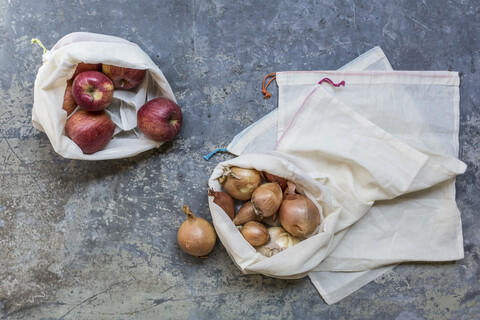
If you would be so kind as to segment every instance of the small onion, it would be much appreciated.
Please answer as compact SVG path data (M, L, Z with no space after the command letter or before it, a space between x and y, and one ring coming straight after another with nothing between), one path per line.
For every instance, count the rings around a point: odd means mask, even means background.
M262 223L255 221L250 221L246 223L241 227L240 226L240 231L243 236L247 242L253 246L260 246L266 243L269 239L269 234L267 229Z
M251 201L246 201L240 208L238 212L233 220L234 225L242 225L249 221L260 221L262 220L255 212L252 204Z
M255 210L255 213L261 217L268 217L274 215L278 210L282 202L283 197L282 190L279 184L275 183L266 183L261 185L253 192L252 196L251 201Z
M293 236L289 233L288 232L284 232L277 237L275 242L280 249L282 251L295 245L299 243L300 239L297 237Z
M212 225L206 220L200 217L195 217L193 213L188 206L184 205L182 209L187 216L187 220L182 223L177 233L177 240L180 247L183 251L193 256L200 257L204 257L212 251L216 241L216 234Z
M266 217L261 220L262 222L263 223L270 227L279 227L281 226L280 222L278 218L278 212L273 215L268 217Z
M288 180L272 174L271 174L264 171L262 172L266 180L270 182L275 182L279 184L283 191L284 190L287 188L287 184Z
M219 179L219 182L222 183L224 189L231 197L235 199L244 201L250 199L254 190L260 185L261 181L261 175L257 170L253 169L248 169L237 167L232 167L225 170L223 174Z
M300 239L289 234L284 228L280 227L269 227L268 232L270 237L269 241L265 244L256 248L257 252L258 252L268 257L270 257L299 243Z
M218 191L214 191L214 190L210 188L207 195L215 197L214 198L213 202L220 206L227 215L233 220L235 216L235 204L233 198L226 193L224 192Z
M291 234L295 236L304 237L309 235L317 228L320 223L320 214L318 209L310 199L303 195L294 192L296 186L292 182L288 182L288 186L284 194L284 199L278 213L281 225Z

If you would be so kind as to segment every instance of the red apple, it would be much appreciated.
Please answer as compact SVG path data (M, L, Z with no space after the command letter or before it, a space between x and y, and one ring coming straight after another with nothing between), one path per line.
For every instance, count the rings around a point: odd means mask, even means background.
M174 102L166 98L157 98L149 101L140 108L137 113L137 125L139 129L144 135L153 140L159 142L167 142L172 140L179 133L182 123L182 113L178 105Z
M104 148L112 138L116 126L104 110L93 112L80 109L67 119L65 129L67 136L75 142L85 154L92 154Z
M101 71L102 69L102 63L94 64L85 63L82 62L78 64L73 75L71 79L73 80L78 74L84 71L90 71L88 70L97 71Z
M126 90L134 88L139 85L142 81L146 74L146 70L134 69L129 68L125 68L117 66L103 64L102 69L103 73L107 75L113 82L115 89L122 89Z
M83 71L73 80L72 89L73 97L76 103L82 108L88 111L97 111L106 108L110 103L113 97L114 87L112 81L103 73L96 71Z
M67 80L67 86L64 95L63 105L62 108L67 112L67 116L68 116L74 111L77 106L77 104L74 99L73 97L72 90L72 80Z

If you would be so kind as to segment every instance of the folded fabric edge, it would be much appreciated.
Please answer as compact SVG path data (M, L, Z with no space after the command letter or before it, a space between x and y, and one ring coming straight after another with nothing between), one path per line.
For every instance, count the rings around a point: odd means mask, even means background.
M341 300L355 292L376 278L393 269L397 264L360 272L345 273L345 272L312 272L308 273L309 278L319 293L327 304L331 305ZM342 285L332 290L327 289L322 283L321 277L328 274L329 277L338 275L342 277L346 275L353 276L353 280Z
M346 86L356 84L362 84L367 81L373 84L399 83L417 85L428 85L459 86L459 76L457 71L442 71L392 70L360 70L344 69L342 70L327 70L305 71L291 71L277 72L276 80L279 86L313 85L323 78L329 78L336 83L344 81ZM304 77L288 77L292 74L304 74Z

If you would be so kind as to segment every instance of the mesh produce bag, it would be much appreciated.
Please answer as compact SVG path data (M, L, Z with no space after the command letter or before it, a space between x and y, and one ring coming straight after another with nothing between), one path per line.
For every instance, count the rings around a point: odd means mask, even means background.
M65 36L56 43L51 50L45 52L43 56L43 64L39 69L35 80L32 119L34 127L46 133L55 151L62 156L66 158L89 160L102 160L129 157L159 146L163 144L146 138L137 128L137 111L145 102L158 97L164 97L176 101L173 93L167 80L161 71L138 45L120 38L106 35L82 32L75 32ZM77 66L81 62L94 64L98 63L109 64L127 68L148 70L141 84L132 90L115 90L112 102L105 110L116 125L114 136L105 148L93 154L84 154L81 150L71 139L66 136L64 129L68 114L62 109L64 95L67 84L67 80L71 78Z
M456 158L458 151L458 74L453 72L392 71L382 51L375 48L338 71L314 72L284 72L276 74L279 91L279 103L277 109L238 135L226 149L240 156L234 160L238 165L247 154L272 150L269 156L281 158L327 189L337 207L324 219L319 233L307 240L317 239L313 245L295 246L283 252L283 259L296 261L300 256L312 254L311 264L289 269L290 277L302 276L296 270L307 273L327 303L334 303L362 286L400 262L409 261L445 261L462 259L463 251L460 215L456 206L454 194L454 180L456 175L465 171L465 165ZM236 248L225 246L239 267L245 272L257 272L276 277L287 277L285 268L269 259L252 256L230 252ZM232 231L216 225L217 232L232 241ZM210 203L214 225L221 214L214 204ZM334 84L344 81L346 87L336 87L321 81L326 78ZM218 171L214 171L210 183L214 185ZM220 164L217 168L230 165L228 161ZM313 261L320 261L317 265L312 266ZM323 248L318 250L321 241Z

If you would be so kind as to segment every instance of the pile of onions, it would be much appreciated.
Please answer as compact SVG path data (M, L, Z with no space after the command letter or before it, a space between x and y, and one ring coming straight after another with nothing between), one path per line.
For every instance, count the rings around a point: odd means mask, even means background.
M287 179L262 171L237 167L224 168L223 175L218 179L222 186L224 192L209 190L209 195L214 197L214 200L232 220L246 241L262 254L269 257L295 245L316 231L321 221L320 211L314 203L306 196L297 192L295 184ZM235 204L241 207L235 214Z

